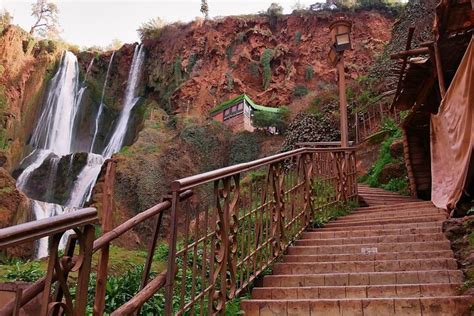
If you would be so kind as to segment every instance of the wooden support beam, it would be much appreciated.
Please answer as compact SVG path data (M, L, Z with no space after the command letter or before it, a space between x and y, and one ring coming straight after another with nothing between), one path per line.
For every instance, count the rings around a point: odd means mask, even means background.
M426 47L422 47L414 49L404 51L390 55L390 58L393 59L400 59L411 56L415 56L420 55L427 54L429 53L429 49Z
M443 99L446 93L446 88L442 64L440 52L437 41L433 44L434 48L435 62L437 77L438 77L438 81L440 93Z

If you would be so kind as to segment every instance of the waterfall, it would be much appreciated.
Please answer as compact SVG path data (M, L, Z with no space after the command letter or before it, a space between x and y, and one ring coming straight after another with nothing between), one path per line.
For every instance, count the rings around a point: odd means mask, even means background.
M132 64L129 72L126 90L124 100L123 109L119 116L118 122L112 135L107 145L104 150L102 155L107 158L111 157L115 153L121 149L126 133L126 131L133 107L134 107L139 99L136 95L136 91L138 86L139 80L141 76L145 53L141 44L135 48Z
M101 97L98 114L97 114L95 122L95 129L90 149L90 152L93 152L94 147L99 127L99 123L102 115L104 104L104 98L108 80L109 75L111 67L115 53L115 51L114 51L111 56L108 66L103 86Z
M63 56L58 70L52 80L49 88L45 106L34 131L31 144L36 148L47 149L59 155L64 155L70 153L73 131L73 125L78 108L76 103L78 94L79 82L79 70L76 56L70 52L66 52Z
M65 52L61 58L60 65L49 86L46 100L30 142L34 149L31 154L22 160L22 165L27 165L17 180L17 186L20 190L24 191L33 172L38 169L49 157L50 172L45 180L47 186L47 196L51 198L54 194L54 185L57 175L58 164L62 156L72 154L67 171L71 174L73 170L73 146L75 127L75 118L82 101L82 96L86 88L84 82L79 88L79 69L76 56L70 52ZM132 111L138 100L137 91L145 55L142 45L136 45L129 73L122 110L118 118L112 133L102 155L92 153L102 111L104 95L114 54L112 54L108 67L101 98L101 102L96 120L94 139L87 157L87 162L74 181L70 194L65 206L36 200L32 200L32 210L37 220L53 216L74 210L74 208L81 207L90 199L92 191L104 161L120 150L124 140ZM40 258L48 255L48 239L44 238L37 242L36 256ZM64 247L68 233L63 236L60 247ZM92 60L88 67L87 74L92 66Z
M100 172L102 166L105 160L102 156L96 154L90 153L88 156L86 165L79 174L72 190L69 201L67 202L67 206L82 206L86 201L90 199L93 187L98 176Z

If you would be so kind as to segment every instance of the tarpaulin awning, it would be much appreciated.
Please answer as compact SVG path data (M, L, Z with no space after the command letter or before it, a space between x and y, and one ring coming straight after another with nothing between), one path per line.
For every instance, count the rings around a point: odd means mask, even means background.
M437 115L431 115L431 145L432 201L437 207L450 210L454 208L465 191L474 181L474 47L472 37L470 43L451 83L442 101Z

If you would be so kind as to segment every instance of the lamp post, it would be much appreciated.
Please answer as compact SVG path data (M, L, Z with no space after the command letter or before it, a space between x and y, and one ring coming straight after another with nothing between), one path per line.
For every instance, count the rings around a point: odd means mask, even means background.
M352 48L351 37L351 32L352 22L340 17L330 24L330 31L332 43L328 56L332 65L337 67L338 75L339 96L340 116L341 147L349 147L348 136L348 124L347 109L346 86L344 68L344 58L343 54L345 50Z

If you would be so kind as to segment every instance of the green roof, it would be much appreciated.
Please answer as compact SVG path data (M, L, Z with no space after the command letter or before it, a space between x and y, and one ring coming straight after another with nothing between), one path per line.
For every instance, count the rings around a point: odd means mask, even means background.
M224 110L240 102L244 100L255 110L259 111L263 111L273 113L280 113L282 109L278 108L268 107L256 104L253 100L250 99L245 93L234 98L224 102L214 108L210 111L210 114L215 114Z

